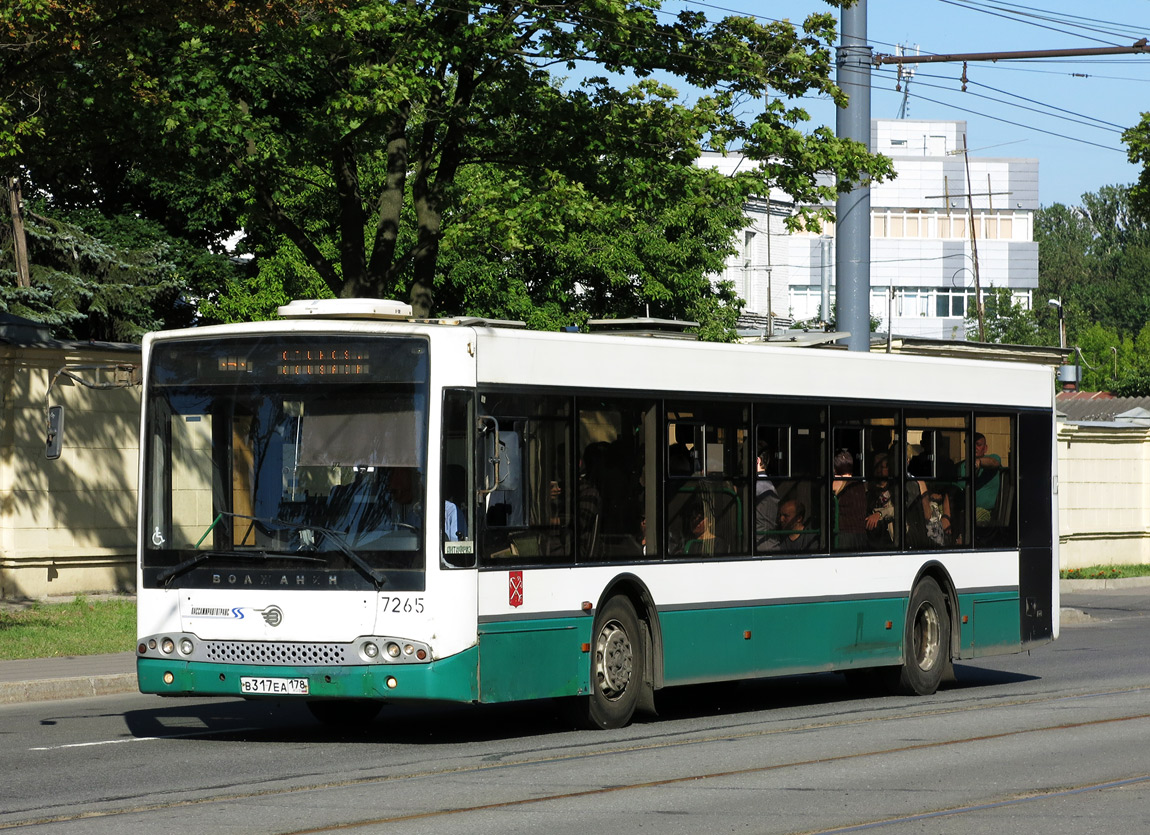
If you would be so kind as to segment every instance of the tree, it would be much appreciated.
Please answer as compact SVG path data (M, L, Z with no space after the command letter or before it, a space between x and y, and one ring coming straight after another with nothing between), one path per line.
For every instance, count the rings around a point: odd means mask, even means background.
M1120 336L1133 338L1150 318L1150 227L1135 211L1130 188L1119 186L1105 186L1095 193L1084 194L1081 207L1068 207L1058 204L1040 210L1035 216L1035 238L1039 245L1039 299L1062 298L1069 342L1075 344L1076 335L1096 322L1116 331ZM1038 304L1037 313L1044 329L1056 327L1055 313Z
M654 0L487 3L463 0L396 3L376 0L169 1L92 2L89 15L67 20L77 37L44 39L38 65L61 69L36 116L26 115L18 159L29 177L59 200L119 201L209 244L242 224L252 252L298 268L290 281L305 285L318 279L332 296L409 296L421 316L448 303L456 310L497 300L490 283L516 277L503 305L527 308L527 317L552 322L554 308L576 299L587 316L657 305L677 311L713 295L704 277L743 221L738 211L749 196L780 187L803 205L820 205L835 195L820 174L837 173L843 185L891 173L889 162L824 129L802 131L808 115L791 101L811 93L846 99L829 79L835 26L831 14L812 15L799 27L735 17L712 23L695 11L661 23ZM751 162L731 178L695 165L702 148L739 149ZM708 92L688 106L655 73ZM50 25L36 17L8 26L23 43ZM26 87L30 63L17 66L7 89ZM708 254L688 239L702 227ZM300 253L294 259L279 252L286 240ZM48 0L17 0L17 7L39 6ZM71 144L79 124L90 132ZM637 81L617 90L625 73Z
M53 326L56 337L86 340L138 341L147 330L189 324L193 309L179 298L188 285L183 275L191 269L203 275L225 273L230 264L211 264L208 252L188 252L182 242L172 240L156 224L133 217L105 218L97 212L78 212L66 218L46 216L34 204L25 214L31 278L25 286L16 280L16 267L9 248L0 249L0 307L9 312Z
M1150 219L1150 113L1143 113L1139 124L1126 130L1121 138L1128 146L1128 158L1131 163L1143 165L1138 180L1131 188L1131 206L1145 219Z
M985 341L993 343L1021 345L1031 345L1037 343L1039 336L1039 327L1034 313L1021 302L1015 299L1009 288L995 288L991 287L984 294L984 329ZM972 304L966 318L967 339L978 341L980 333L977 313Z

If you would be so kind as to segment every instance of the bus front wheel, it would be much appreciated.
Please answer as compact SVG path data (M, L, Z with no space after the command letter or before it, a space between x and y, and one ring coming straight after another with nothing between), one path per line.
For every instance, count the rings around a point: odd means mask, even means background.
M640 696L645 668L644 645L639 618L631 601L622 595L609 599L597 614L593 627L591 650L591 694L579 700L578 718L582 726L594 729L607 729L624 727L631 720Z
M925 577L914 587L908 609L903 642L903 665L898 669L893 690L904 695L930 695L936 691L950 662L950 641L951 625L944 595L936 581L930 577Z

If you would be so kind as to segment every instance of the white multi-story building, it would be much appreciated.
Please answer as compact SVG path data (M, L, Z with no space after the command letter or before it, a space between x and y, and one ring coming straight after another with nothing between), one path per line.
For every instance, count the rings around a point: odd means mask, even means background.
M965 121L877 120L872 122L872 150L893 158L897 178L871 187L871 314L881 322L879 329L900 335L948 339L965 339L965 316L974 303L976 268L983 294L992 288L1009 288L1015 298L1029 307L1038 281L1038 250L1033 238L1033 218L1038 202L1038 160L982 157L968 154ZM731 280L747 303L746 311L752 321L779 320L807 321L823 319L824 282L829 286L829 304L834 305L834 224L824 224L821 232L786 233L782 220L794 207L783 194L774 194L747 207L750 224L743 234L739 256L730 260L722 278ZM722 168L737 166L738 158L707 160Z

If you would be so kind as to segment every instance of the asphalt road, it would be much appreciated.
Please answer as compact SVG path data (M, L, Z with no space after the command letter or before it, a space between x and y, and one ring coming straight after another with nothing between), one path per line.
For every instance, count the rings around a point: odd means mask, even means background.
M182 700L130 695L0 706L0 826L58 833L286 833L290 832L517 833L660 832L821 833L877 830L884 833L1133 833L1150 831L1150 671L1144 648L1150 644L1150 591L1072 595L1062 602L1074 611L1059 641L1029 653L959 664L957 683L927 699L860 694L831 674L663 692L658 717L612 732L572 732L554 705L389 709L364 732L340 734L317 725L299 703Z

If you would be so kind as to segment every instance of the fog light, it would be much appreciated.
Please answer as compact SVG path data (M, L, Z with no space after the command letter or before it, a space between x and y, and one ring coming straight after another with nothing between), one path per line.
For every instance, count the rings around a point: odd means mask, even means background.
M377 657L379 653L379 648L374 642L366 642L363 646L363 652L365 657L373 659Z
M395 658L399 657L401 651L399 645L393 642L387 643L386 649L387 653L390 657Z
M180 640L179 646L180 652L184 655L191 655L194 649L194 645L191 639L185 637Z
M396 678L389 676L386 680L386 685L388 689L395 689L397 686L397 682Z
M167 654L171 654L175 650L175 645L172 639L167 637L162 640L161 648L163 652Z
M173 673L169 672L165 672L163 675L163 680L165 684L170 685L174 682L174 677Z

